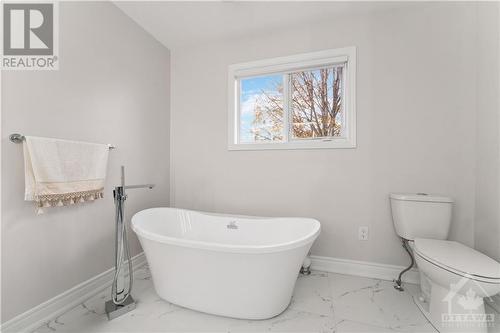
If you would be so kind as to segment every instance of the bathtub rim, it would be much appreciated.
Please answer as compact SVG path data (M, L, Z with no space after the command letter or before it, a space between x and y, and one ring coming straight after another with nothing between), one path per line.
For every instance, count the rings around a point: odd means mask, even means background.
M317 220L312 218L296 217L269 217L242 215L226 214L200 211L180 208L166 207L155 207L142 210L134 214L131 219L131 229L139 236L149 240L169 245L179 246L205 250L229 253L262 254L277 252L281 252L298 248L314 242L321 232L321 223ZM161 235L145 230L137 225L138 215L144 212L159 209L166 209L187 211L206 215L237 218L245 218L259 220L268 220L288 218L311 220L313 223L312 231L304 236L288 242L284 242L270 245L238 245L190 240Z

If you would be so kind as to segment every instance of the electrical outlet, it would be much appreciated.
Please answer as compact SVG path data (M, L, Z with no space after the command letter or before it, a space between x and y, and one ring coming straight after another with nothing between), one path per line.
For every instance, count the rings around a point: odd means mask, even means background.
M360 226L358 230L358 239L361 240L365 241L368 240L369 236L369 227L367 226Z

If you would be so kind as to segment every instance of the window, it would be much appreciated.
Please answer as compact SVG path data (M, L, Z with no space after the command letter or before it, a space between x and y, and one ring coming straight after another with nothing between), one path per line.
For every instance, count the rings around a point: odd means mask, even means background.
M356 51L354 47L331 50L229 66L229 142L228 146L230 150L283 149L355 148L355 61Z

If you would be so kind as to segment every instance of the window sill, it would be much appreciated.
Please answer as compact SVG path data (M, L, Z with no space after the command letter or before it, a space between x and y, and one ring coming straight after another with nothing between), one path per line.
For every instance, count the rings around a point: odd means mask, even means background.
M257 150L291 150L314 149L351 149L356 148L356 143L354 140L342 139L337 139L333 140L309 140L289 142L284 142L280 143L276 142L265 143L229 144L227 149L230 151Z

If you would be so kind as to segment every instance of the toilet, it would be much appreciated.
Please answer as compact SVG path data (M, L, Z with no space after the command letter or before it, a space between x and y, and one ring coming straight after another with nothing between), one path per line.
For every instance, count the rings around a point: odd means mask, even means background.
M492 296L500 292L500 263L477 251L460 243L447 240L451 221L453 200L444 196L429 195L424 193L413 194L397 193L391 193L390 200L393 220L396 233L404 240L408 241L417 265L420 275L421 296L414 297L415 302L419 308L436 329L441 332L487 332L489 326L494 325L492 314L485 314L484 299Z

